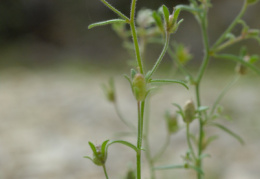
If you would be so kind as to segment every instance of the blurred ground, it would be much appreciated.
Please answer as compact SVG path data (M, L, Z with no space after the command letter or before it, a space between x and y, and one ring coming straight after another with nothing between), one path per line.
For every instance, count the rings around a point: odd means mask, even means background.
M118 135L128 130L119 120L112 105L106 100L101 87L101 83L106 83L110 76L115 76L117 95L121 110L128 120L136 121L136 106L128 84L121 74L128 73L129 69L126 64L131 57L122 46L122 42L109 27L87 30L87 26L94 22L115 18L117 16L98 1L94 0L78 0L77 2L60 0L53 1L49 0L1 0L0 9L0 178L7 179L99 179L104 178L103 171L82 156L92 154L87 141L98 144L107 139L126 139L135 143L135 137L126 137ZM226 113L231 115L233 121L222 120L221 123L225 124L244 138L246 145L242 146L231 137L215 129L207 129L210 134L217 134L221 137L207 149L212 158L207 158L205 163L206 173L206 179L258 179L260 175L259 137L260 133L260 88L259 77L252 73L242 78L229 92L226 99L222 101ZM165 136L166 131L163 117L165 110L176 110L170 103L175 102L183 105L187 99L193 98L193 93L185 90L177 85L164 87L152 97L151 114L151 143L155 153ZM211 44L232 21L241 8L243 0L212 0L213 6L209 15ZM198 25L190 14L182 13L184 21L173 38L189 47L195 58L194 68L203 54L199 29ZM119 145L114 145L109 149L108 166L109 176L113 179L123 178L128 168L135 165L135 155L129 149ZM232 74L214 69L213 71L209 70L203 82L203 105L211 104L220 90L233 78ZM171 144L166 153L159 164L179 164L187 148L183 129L175 135L171 137ZM260 3L248 10L244 18L250 27L259 29L259 11ZM143 0L138 2L138 8L145 7L155 10L164 3L170 7L179 3L184 3L188 1L153 1ZM157 172L158 178L162 179L172 177L189 179L195 173L179 170L173 171ZM148 60L147 65L151 65L161 50L161 46L152 46L148 54ZM121 10L124 14L129 14L129 2L111 0L110 2ZM254 41L244 41L249 48L249 54L259 54L259 45ZM166 57L162 65L163 69L169 70L171 61ZM218 65L219 69L225 69L230 67L230 63L222 65L218 63L212 63L211 67ZM234 54L238 54L237 45L228 49ZM193 123L193 132L197 132L197 124ZM240 27L234 29L234 33L240 33ZM147 176L147 168L144 167L144 176Z
M116 81L117 96L119 100L120 108L127 119L132 121L136 119L135 103L127 82L118 72L73 71L54 69L37 71L20 68L10 68L0 72L0 169L1 167L0 178L9 179L90 179L100 179L104 177L101 169L88 160L83 158L84 155L91 155L91 151L88 145L88 140L98 144L107 139L127 139L135 144L135 139L131 137L121 137L115 134L129 130L119 120L111 104L106 101L100 86L108 80L109 76L114 76ZM205 160L206 179L259 179L260 157L259 153L260 143L259 139L260 131L259 109L260 105L260 88L259 77L250 73L248 77L243 77L229 92L226 99L222 101L225 111L235 120L231 121L221 120L221 123L225 124L244 138L246 145L242 146L231 137L214 128L207 129L210 134L216 134L221 137L206 150L212 157ZM193 98L193 94L177 85L163 87L159 93L154 95L151 100L151 143L155 151L162 142L166 132L163 116L165 110L175 110L171 103L175 102L183 105L187 99ZM123 178L128 167L134 166L135 160L134 153L126 147L115 144L109 148L108 165L109 176L114 179ZM202 84L203 94L203 104L207 105L213 102L220 89L224 87L233 77L230 73L218 73L210 71ZM163 158L160 164L177 164L181 162L181 155L185 154L186 148L184 129L171 137L171 144ZM170 170L164 172L158 170L157 175L162 179L172 176L184 178L194 178L192 173L180 170ZM197 131L197 122L193 122L193 132Z

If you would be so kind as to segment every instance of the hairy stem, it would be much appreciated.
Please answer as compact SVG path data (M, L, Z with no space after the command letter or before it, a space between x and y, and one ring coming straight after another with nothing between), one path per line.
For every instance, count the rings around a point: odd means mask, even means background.
M138 110L138 130L137 143L137 147L138 151L136 156L137 168L137 179L141 179L141 152L142 148L143 132L143 122L144 112L145 102L143 101L139 101L137 102Z
M230 33L235 26L244 14L246 10L248 5L246 0L244 0L244 4L241 10L237 16L230 25L218 39L212 47L212 49L214 49L218 46L225 40L228 33Z
M152 159L150 147L149 138L150 131L149 129L150 125L149 114L150 105L149 105L150 103L149 96L146 101L146 105L144 126L144 138L143 136L145 151L146 158L148 162L150 173L150 179L154 179L156 178L154 168L154 163Z
M207 28L207 11L205 10L204 14L199 18L200 22L201 29L202 33L204 48L204 58L200 68L199 71L198 75L196 79L195 88L195 92L197 104L198 109L201 105L200 94L200 85L201 81L209 62L209 46ZM203 135L204 137L203 133L204 129L203 130L204 125L203 114L202 112L199 112L199 133L198 152L198 159L196 163L196 166L201 169L202 169L202 160L200 157L202 153ZM202 179L203 177L201 173L199 172L197 172L197 179Z
M135 23L135 14L136 0L132 0L130 16L130 26L133 40L135 49L137 63L141 74L144 74L144 72L141 56L140 50L139 46L138 41L136 30Z
M163 58L167 51L169 44L170 39L170 35L167 31L166 34L164 46L162 51L159 57L153 67L151 71L147 75L146 79L149 80L150 78L157 69Z

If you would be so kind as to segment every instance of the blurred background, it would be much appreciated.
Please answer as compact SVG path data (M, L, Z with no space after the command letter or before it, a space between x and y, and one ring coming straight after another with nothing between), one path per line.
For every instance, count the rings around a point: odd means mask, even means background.
M92 154L87 141L98 144L107 139L116 139L121 137L115 134L128 129L119 120L112 105L106 100L101 87L111 77L115 78L120 108L125 116L130 120L136 118L135 103L128 85L122 74L128 74L130 67L126 64L132 58L122 45L122 41L109 26L99 27L88 31L88 25L92 23L118 17L99 1L95 0L79 0L75 1L67 0L0 0L0 159L0 178L11 179L55 179L62 178L66 179L85 178L98 179L104 177L101 169L81 156ZM243 77L233 88L222 103L226 111L235 120L222 122L245 138L246 145L242 146L232 138L214 129L210 132L220 135L220 139L213 143L208 151L212 157L206 160L205 166L208 172L207 178L212 179L255 179L259 178L260 158L259 154L260 143L259 139L260 131L259 109L260 105L260 77L250 71L247 76ZM165 109L173 110L172 102L184 104L187 99L193 98L193 91L183 91L182 87L173 86L162 88L162 93L158 93L152 98L151 115L153 138L152 144L155 148L165 135L165 126L163 116ZM235 64L222 60L211 62L207 75L204 80L203 103L211 104L219 92L234 76L233 71ZM225 28L231 23L243 4L243 0L212 0L213 6L209 14L210 24L210 38L211 45ZM203 54L201 38L199 26L191 15L185 12L180 15L184 20L178 31L173 37L176 41L181 42L188 46L195 59L189 65L191 69L196 69ZM128 167L135 164L134 154L121 146L113 146L108 161L108 171L111 178L123 178ZM180 131L176 136L172 136L170 146L161 164L181 162L180 156L185 153L186 147L184 131ZM169 8L181 3L186 5L188 0L168 0L158 1L139 0L137 10L141 7L148 8L155 10L164 3ZM259 15L260 3L249 8L244 18L250 27L260 29ZM150 45L147 51L148 65L152 65L160 52L162 45ZM194 173L182 171L157 172L161 178L172 176L187 178ZM125 14L129 14L129 0L120 1L110 0L111 3ZM249 54L260 54L259 45L255 40L243 41L249 48ZM173 65L167 55L158 74L164 76L170 73L168 67ZM240 43L227 49L231 53L238 54ZM125 139L135 142L134 137L125 137ZM241 28L237 27L233 33L239 33ZM196 124L193 129L196 133Z

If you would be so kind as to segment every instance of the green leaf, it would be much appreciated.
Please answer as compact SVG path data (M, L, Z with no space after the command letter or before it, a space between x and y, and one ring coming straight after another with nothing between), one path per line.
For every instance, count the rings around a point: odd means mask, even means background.
M84 156L84 158L90 159L93 163L93 159L92 158L88 156Z
M179 8L177 9L175 9L174 14L173 22L176 22L180 13L181 9Z
M103 142L101 148L101 153L105 154L106 153L107 143L110 141L108 140L107 140Z
M109 146L115 143L119 143L127 146L131 148L137 152L139 152L139 149L134 145L126 141L122 140L112 140L114 141L110 141L108 144Z
M134 77L137 73L136 70L132 69L131 70L131 78L134 79Z
M242 138L237 134L232 131L226 127L218 123L214 123L212 122L208 124L216 127L217 127L230 135L236 139L242 144L240 145L244 145L244 142Z
M179 109L178 113L182 116L183 119L184 117L184 113L181 107L181 106L176 103L172 103L172 105L173 105Z
M258 68L254 65L245 61L244 59L243 61L243 58L233 55L227 54L215 54L214 57L217 58L221 58L229 60L232 60L240 63L249 68L255 72L260 75L260 69Z
M125 74L124 75L124 76L128 81L130 84L132 90L133 90L132 83L131 79Z
M163 25L161 17L157 12L153 12L153 14L152 15L157 25L161 31L164 31Z
M168 8L164 5L162 6L163 8L164 17L166 24L169 24L169 12Z
M122 18L126 20L127 21L129 21L129 18L122 13L110 4L106 1L105 0L101 0L102 4L103 2L104 4L105 5L114 12Z
M201 112L206 111L210 108L207 106L201 106L197 108L196 112Z
M247 0L247 4L250 5L257 3L259 0Z
M90 147L91 147L92 151L93 151L94 155L97 155L96 147L95 146L92 142L88 142Z
M202 154L197 158L201 160L207 157L211 157L210 154Z
M126 20L120 19L111 19L113 20L109 20L100 22L94 23L88 26L88 29L90 29L95 27L102 26L115 23L126 23Z
M185 168L185 166L183 165L165 165L167 166L162 166L154 167L155 170L162 170L175 169Z
M191 13L198 12L202 12L202 9L196 8L190 7L192 6L184 5L178 5L174 8L177 9L179 9L187 11Z
M169 83L167 84L172 83L177 83L183 85L186 89L190 89L189 88L184 81L178 80L163 79L153 79L149 80L149 83Z

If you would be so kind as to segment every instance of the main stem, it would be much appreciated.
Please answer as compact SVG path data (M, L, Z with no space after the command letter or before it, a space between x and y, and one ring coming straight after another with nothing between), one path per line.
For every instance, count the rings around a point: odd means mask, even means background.
M201 80L203 76L207 66L209 62L209 46L207 30L207 11L205 10L204 14L199 18L202 32L203 42L205 51L204 58L197 77L195 85L195 92L197 104L198 109L201 105L200 94L200 86ZM203 133L204 129L203 130L204 125L203 114L202 112L199 112L199 138L198 151L198 155L196 165L198 168L202 168L202 160L200 156L201 156L202 152L203 137ZM197 174L197 179L202 179L203 177L201 173L199 171Z
M136 163L137 171L137 179L141 179L141 151L142 147L143 131L143 122L144 112L145 102L143 101L139 101L137 102L138 110L138 132L137 145L138 151L136 155L136 159L137 165Z

